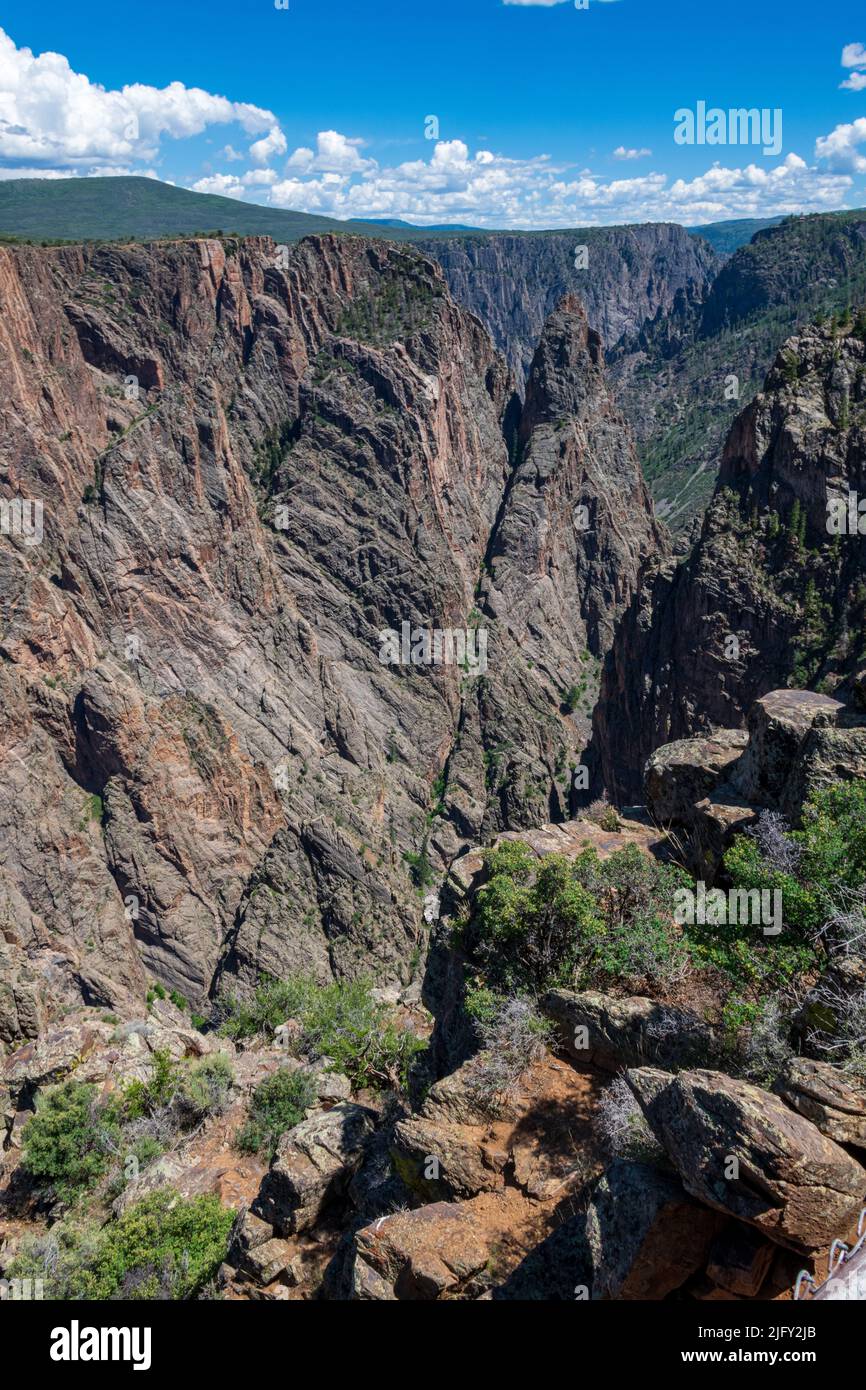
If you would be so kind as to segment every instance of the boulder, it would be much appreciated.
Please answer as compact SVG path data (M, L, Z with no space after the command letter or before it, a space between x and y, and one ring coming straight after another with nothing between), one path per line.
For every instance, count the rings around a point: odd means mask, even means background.
M362 1160L366 1143L375 1126L376 1112L360 1105L342 1103L325 1112L314 1114L281 1137L273 1163L263 1181L254 1205L255 1212L282 1234L303 1231L314 1225L326 1208L343 1195Z
M242 1272L246 1274L256 1283L262 1286L270 1285L287 1270L293 1255L293 1247L288 1241L275 1237L253 1247L245 1252L239 1267Z
M359 1300L396 1301L428 1301L464 1290L467 1282L484 1270L490 1255L490 1246L483 1238L482 1229L464 1204L439 1202L415 1210L384 1217L357 1232L352 1297Z
M682 1072L674 1077L648 1067L627 1072L627 1079L657 1137L689 1192L709 1205L758 1228L776 1243L798 1250L814 1250L847 1233L866 1195L866 1170L808 1120L789 1108L779 1097L746 1082L716 1072L701 1070Z
M239 1264L247 1253L273 1239L274 1231L272 1226L258 1217L250 1210L240 1213L235 1223L228 1253L228 1261L232 1264Z
M590 1294L592 1300L662 1300L704 1267L713 1237L720 1225L719 1215L691 1199L677 1178L650 1165L618 1160L608 1169L593 1189L586 1215L586 1240L591 1252L593 1270Z
M592 991L579 993L558 989L547 992L540 1001L541 1010L557 1024L561 1045L575 1061L611 1071L652 1062L668 1069L710 1060L714 1046L713 1032L697 1016L644 997L616 998ZM586 1029L587 1045L583 1046L579 1029Z
M860 712L841 710L834 715L824 714L818 717L806 737L781 794L780 809L793 823L799 820L804 803L821 791L841 781L866 778L866 717Z
M645 800L649 811L659 823L692 824L695 805L710 795L718 785L726 781L731 770L741 757L748 741L748 734L743 730L721 729L709 735L681 740L659 747L646 762L644 777Z
M748 717L748 746L736 768L732 770L731 779L739 792L746 800L761 805L776 807L782 803L785 788L815 721L820 717L833 717L844 708L840 701L815 692L793 689L783 689L770 692L754 702Z
M409 1190L424 1202L440 1199L458 1199L472 1197L481 1192L500 1189L504 1185L503 1170L508 1154L501 1154L497 1163L496 1153L480 1143L478 1131L470 1127L432 1123L422 1118L399 1122L395 1129L394 1146L394 1161L396 1170Z
M837 1142L866 1149L866 1085L860 1080L823 1061L796 1057L790 1060L775 1087L787 1104L811 1121L821 1132Z

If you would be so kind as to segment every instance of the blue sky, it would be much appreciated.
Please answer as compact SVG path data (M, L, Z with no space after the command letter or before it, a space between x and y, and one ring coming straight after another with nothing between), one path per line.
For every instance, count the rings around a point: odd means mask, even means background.
M744 0L704 7L685 0L594 0L582 11L570 0L290 0L286 11L267 0L194 4L152 0L145 6L86 0L3 0L0 20L0 177L143 172L187 187L340 217L372 216L493 226L546 227L670 218L688 223L866 204L866 12L861 1ZM674 113L701 103L724 112L741 107L781 111L781 150L768 156L759 143L676 144Z

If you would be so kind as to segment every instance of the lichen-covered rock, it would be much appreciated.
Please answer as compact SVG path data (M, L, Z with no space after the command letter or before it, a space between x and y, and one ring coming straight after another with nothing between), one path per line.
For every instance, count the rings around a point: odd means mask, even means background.
M660 1066L673 1068L707 1061L713 1054L715 1044L712 1030L694 1014L641 996L622 998L609 996L593 991L578 993L557 988L545 994L540 1001L541 1010L556 1023L561 1046L577 1062L615 1071L652 1062Z
M439 1202L408 1212L383 1217L355 1234L356 1249L353 1280L353 1298L361 1300L392 1301L430 1301L461 1292L473 1277L483 1270L490 1256L490 1246L483 1236L483 1228L473 1219L472 1210L467 1204Z
M866 1149L866 1085L859 1079L824 1061L798 1057L790 1060L779 1078L775 1088L787 1104L811 1121L825 1134L837 1142Z
M658 749L650 756L645 769L645 796L648 809L661 824L676 822L690 827L694 818L694 807L728 779L732 769L738 762L748 741L747 732L735 729L721 729L707 736L678 741Z
M313 1226L327 1209L342 1198L363 1157L366 1144L374 1128L376 1113L363 1106L343 1103L326 1112L314 1114L281 1137L269 1172L264 1179L254 1205L254 1212L282 1234L300 1232Z
M679 1073L676 1077L648 1068L629 1071L626 1077L649 1123L688 1192L713 1207L759 1228L771 1240L795 1249L811 1250L827 1245L841 1233L847 1233L866 1196L866 1170L808 1120L791 1110L780 1098L749 1083L715 1072L700 1070Z
M773 691L757 700L748 713L748 746L732 777L740 792L748 799L762 805L777 806L783 801L786 786L800 757L808 736L819 717L833 716L844 707L840 701L808 690L787 689Z

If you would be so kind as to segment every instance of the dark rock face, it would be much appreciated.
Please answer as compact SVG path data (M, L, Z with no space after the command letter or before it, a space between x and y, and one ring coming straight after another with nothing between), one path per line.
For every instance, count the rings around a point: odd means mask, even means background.
M490 643L498 655L479 691L475 710L465 706L464 729L480 728L487 759L491 795L481 822L463 795L461 816L484 834L561 818L570 804L570 775L565 764L578 762L589 735L588 713L596 691L599 663L611 645L616 622L629 602L641 563L666 543L657 526L627 430L605 387L601 346L576 299L567 297L547 324L530 372L518 443L518 459L488 551L487 570L479 595L492 618ZM453 763L456 780L465 782L467 750L462 746Z
M735 416L760 390L782 342L820 314L839 313L866 300L866 238L862 211L786 218L735 250L703 293L679 292L672 309L643 326L636 339L621 341L609 357L618 394L633 428L659 516L686 541L695 518L703 513L711 500L726 436ZM732 394L734 374L737 394Z
M828 503L851 492L866 496L866 437L862 426L866 395L866 346L852 331L810 327L783 347L760 395L740 415L727 438L718 486L695 549L682 564L650 559L639 576L636 596L624 617L602 679L594 737L606 785L617 800L637 799L645 759L662 744L709 733L715 728L742 729L746 713L763 694L787 685L845 687L863 661L863 540L856 534L828 534Z
M13 985L0 1002L4 1034L32 1032L42 997L126 1007L154 977L202 1008L215 980L308 970L322 979L375 971L384 982L407 981L424 948L421 887L469 840L562 817L569 802L570 764L585 745L596 668L656 535L633 450L604 384L599 343L575 301L565 303L543 338L523 423L512 377L478 321L453 302L438 266L398 245L323 236L301 242L284 258L267 239L0 253L1 494L44 501L43 543L12 533L0 537L2 745L9 776L0 795L0 890ZM488 637L486 672L459 664L395 664L381 634L424 629ZM592 510L591 530L575 532L573 507ZM626 524L606 499L615 490L629 503ZM584 703L562 705L571 686Z
M567 293L579 294L592 326L599 332L605 349L612 348L620 339L637 335L646 322L671 311L678 295L701 296L722 263L707 243L676 225L649 224L641 226L589 229L539 235L495 235L432 238L417 245L440 262L455 300L471 309L486 324L519 382L527 375L545 321ZM586 246L589 260L586 269L575 269L577 247Z
M586 1219L586 1241L592 1255L591 1299L660 1300L684 1284L705 1265L710 1244L720 1224L717 1214L690 1198L677 1178L647 1164L618 1161L603 1175L591 1194Z

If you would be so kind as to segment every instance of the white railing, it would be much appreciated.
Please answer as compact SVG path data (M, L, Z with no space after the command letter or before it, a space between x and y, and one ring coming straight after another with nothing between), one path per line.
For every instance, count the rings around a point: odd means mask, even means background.
M866 1206L859 1215L856 1242L851 1246L840 1239L834 1240L830 1249L828 1275L820 1285L816 1285L812 1274L807 1270L801 1270L797 1278L793 1296L795 1301L848 1299L866 1300Z

